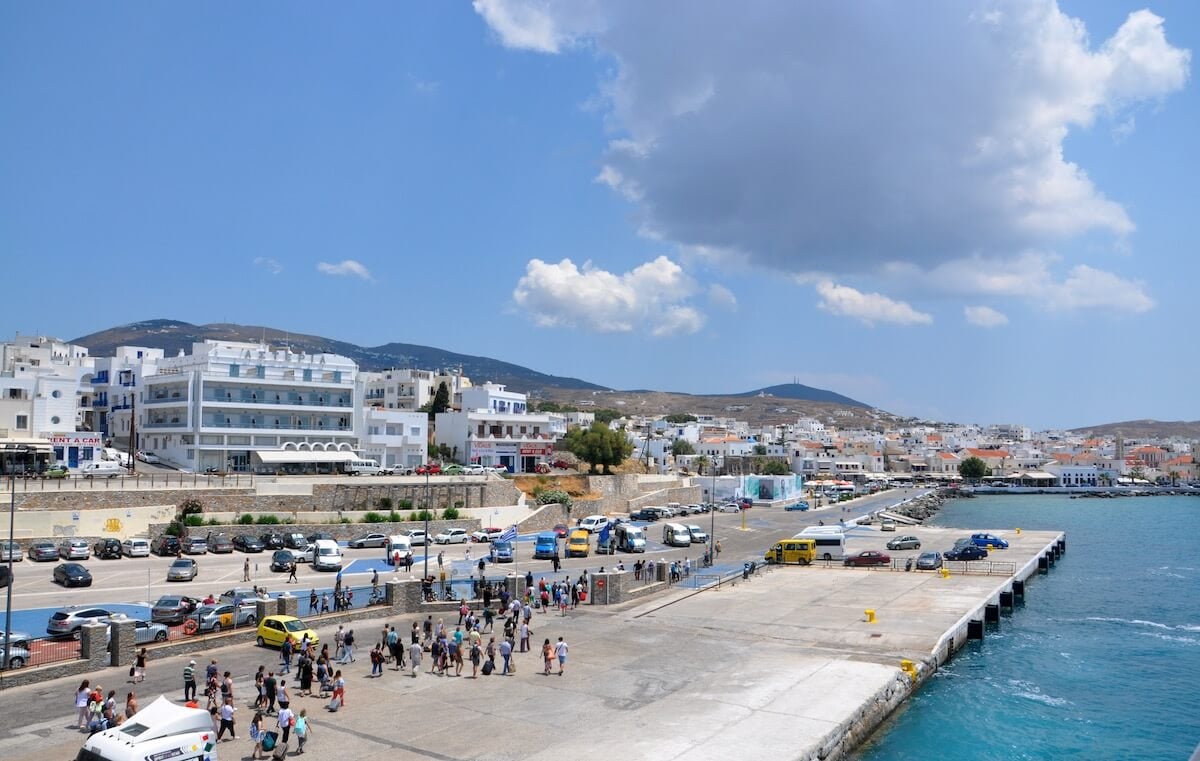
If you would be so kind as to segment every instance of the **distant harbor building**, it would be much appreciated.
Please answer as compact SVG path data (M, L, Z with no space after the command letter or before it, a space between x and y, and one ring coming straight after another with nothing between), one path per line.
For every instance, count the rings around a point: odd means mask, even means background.
M445 383L452 402L460 391L471 386L470 380L460 373L402 368L394 368L389 370L362 373L365 389L364 401L367 405L390 410L418 411L422 406L433 402L440 384Z
M305 465L320 465L324 471L356 458L358 435L355 425L362 407L362 387L358 382L356 363L346 357L327 353L308 354L258 343L209 340L193 344L192 353L159 360L156 373L145 378L139 409L138 447L155 452L163 461L185 470L201 472L210 468L221 471L282 470Z
M461 410L437 414L435 421L435 443L451 450L452 458L461 462L503 467L511 472L523 473L535 471L537 464L551 458L554 443L566 433L566 419L558 413L529 413L525 394L507 391L503 384L486 383L461 390Z
M364 420L361 430L359 450L364 459L374 460L382 467L390 469L418 467L427 461L428 445L428 417L426 413L386 409L368 406L363 409Z
M95 372L90 382L94 390L93 407L95 427L113 447L122 451L128 451L133 409L137 396L142 390L144 377L156 373L157 363L163 359L165 352L161 349L133 346L118 346L113 357L94 357Z

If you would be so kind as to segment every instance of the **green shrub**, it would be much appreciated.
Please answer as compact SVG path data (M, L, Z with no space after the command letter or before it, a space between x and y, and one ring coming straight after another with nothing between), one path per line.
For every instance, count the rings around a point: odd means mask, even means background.
M417 516L419 515L418 511L413 510L415 511L411 511L408 520L411 521L417 521L422 519Z
M465 504L462 500L458 500L454 502L453 507L456 509L461 509L465 508Z
M428 510L423 509L413 513L411 520L416 521L435 520L436 516L434 513Z
M244 525L252 525L254 522L254 515L246 513L238 517L237 523Z
M193 515L199 514L203 512L203 505L198 499L190 498L182 501L178 507L178 515L183 518Z
M447 507L443 512L442 517L446 520L455 520L459 518L459 510L455 507Z
M403 518L401 514L395 510L391 510L388 516L388 521L393 523L402 522Z
M191 527L204 525L204 520L202 515L194 514L185 516L183 525Z
M391 510L393 505L393 500L389 497L381 497L376 500L376 507L382 510Z
M535 500L540 505L551 504L558 503L569 507L572 503L571 498L568 493L560 489L546 489L544 490L535 490Z
M352 520L348 517L342 517L338 522L342 524L348 524L352 523Z
M255 523L259 525L277 525L281 522L278 516L271 514L262 514L257 517Z
M413 506L412 501L408 499L402 499L397 502L397 508L404 510L411 509Z
M164 534L179 537L183 535L183 525L178 521L173 521L164 529Z
M364 514L362 521L365 523L382 523L388 520L386 516L377 512L371 511Z
M206 525L213 526L221 525L221 521L215 518L211 518L206 521Z

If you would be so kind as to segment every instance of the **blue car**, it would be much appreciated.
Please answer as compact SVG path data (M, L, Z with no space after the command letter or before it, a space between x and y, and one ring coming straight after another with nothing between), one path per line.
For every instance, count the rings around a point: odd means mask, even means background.
M950 561L969 561L980 560L986 558L988 553L986 549L972 544L953 547L954 548L943 553L943 559Z
M806 501L801 501L796 503L789 505L785 507L785 511L807 511L810 506Z
M991 533L976 533L971 536L971 541L975 546L990 549L1006 549L1010 546L1007 541Z

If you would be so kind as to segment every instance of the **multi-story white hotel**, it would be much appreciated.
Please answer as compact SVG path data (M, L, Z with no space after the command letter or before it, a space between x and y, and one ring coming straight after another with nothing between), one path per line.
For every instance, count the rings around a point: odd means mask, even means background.
M460 462L504 467L511 472L534 472L538 463L547 459L552 455L554 443L566 433L566 419L561 415L552 413L528 414L526 395L508 391L500 384L487 383L461 390L461 410L436 414L435 442L450 448Z
M386 409L415 411L424 405L433 402L440 383L446 383L452 402L460 390L470 387L470 380L459 373L413 369L390 369L385 371L363 373L365 389L365 401L369 405Z
M155 452L164 462L186 470L254 470L264 467L284 469L292 464L332 464L353 459L358 440L357 421L361 421L362 387L358 381L356 364L347 357L331 354L304 354L263 344L212 340L193 344L192 354L158 360L156 374L145 377L138 412L138 448Z

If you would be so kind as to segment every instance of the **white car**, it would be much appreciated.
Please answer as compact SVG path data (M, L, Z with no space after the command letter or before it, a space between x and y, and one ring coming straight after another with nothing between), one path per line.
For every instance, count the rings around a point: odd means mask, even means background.
M440 544L445 544L466 543L469 538L468 532L464 529L460 528L451 528L440 533L435 536L435 543Z
M410 544L415 546L419 545L424 547L428 542L428 538L425 531L421 529L408 529L400 532L400 535L406 536L410 539Z
M463 465L465 475L483 475L487 473L488 469L481 465L475 464Z
M504 533L504 529L496 527L487 527L472 533L470 537L471 541L476 542L482 542L487 543L499 538Z
M731 503L726 503L717 507L716 510L723 513L737 513L741 511L741 509L737 504Z
M137 459L143 462L151 464L157 464L162 463L160 459L154 452L145 452L139 451L137 454Z

